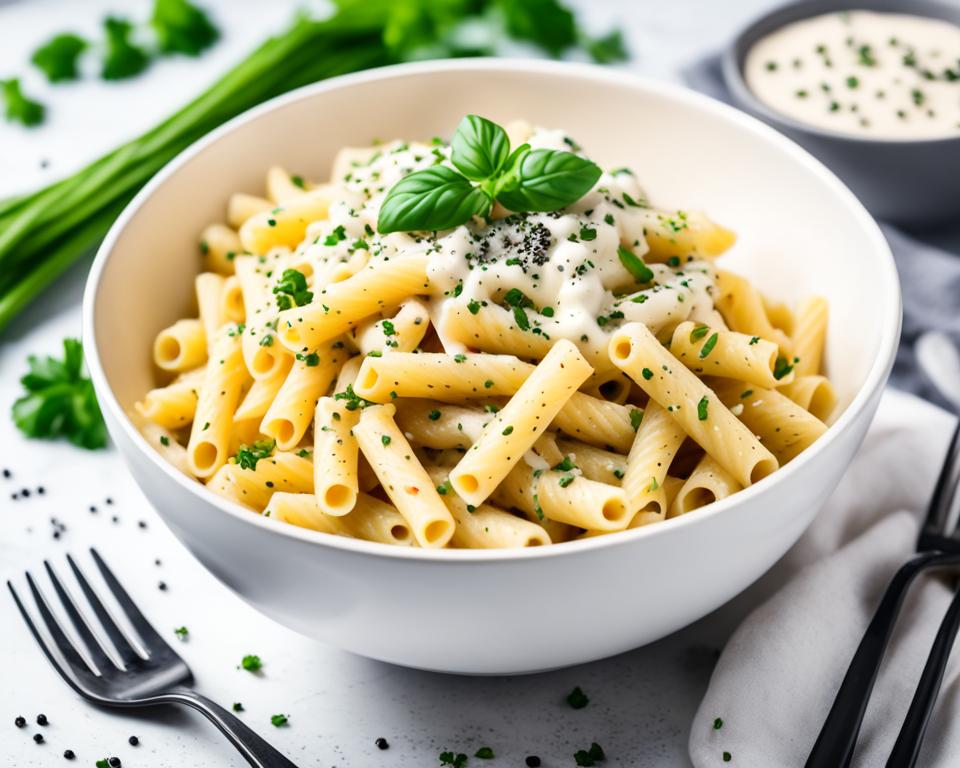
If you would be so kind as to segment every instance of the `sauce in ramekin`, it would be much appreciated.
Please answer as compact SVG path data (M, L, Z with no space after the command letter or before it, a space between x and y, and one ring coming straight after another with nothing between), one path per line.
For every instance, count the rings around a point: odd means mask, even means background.
M960 26L930 17L857 10L824 14L785 25L756 42L748 52L743 72L748 86L759 100L778 112L812 126L858 136L901 140L942 138L960 135Z

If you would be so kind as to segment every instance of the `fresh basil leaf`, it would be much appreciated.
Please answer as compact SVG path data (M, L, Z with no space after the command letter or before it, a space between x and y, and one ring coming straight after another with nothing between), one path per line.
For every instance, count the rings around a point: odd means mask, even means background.
M557 210L575 202L590 190L601 175L601 170L596 164L575 154L555 150L535 149L523 155L516 169L516 188L503 188L497 199L509 210L517 212L545 212Z
M509 140L504 128L491 121L476 115L467 115L462 119L451 141L451 161L462 174L473 181L480 181L490 178L499 172L510 155Z
M493 202L486 193L472 185L464 176L445 166L434 166L429 168L409 174L391 188L380 209L378 220L378 231L383 234L399 231L432 230L448 229L467 222L473 215L487 215Z

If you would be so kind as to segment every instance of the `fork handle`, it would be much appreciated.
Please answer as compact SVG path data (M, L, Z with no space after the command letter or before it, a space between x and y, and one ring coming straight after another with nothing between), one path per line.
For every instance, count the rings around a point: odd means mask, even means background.
M237 749L249 764L255 768L299 768L235 716L222 707L206 697L190 689L178 688L161 697L167 702L183 704L197 710L219 729Z
M902 727L887 762L888 768L911 768L916 764L929 718L938 695L947 662L960 626L960 589L958 589L941 624Z
M901 567L891 581L876 611L852 660L821 731L805 764L805 768L846 768L850 764L868 701L881 663L905 596L914 579L924 570L960 564L960 555L937 552L925 552L917 555Z

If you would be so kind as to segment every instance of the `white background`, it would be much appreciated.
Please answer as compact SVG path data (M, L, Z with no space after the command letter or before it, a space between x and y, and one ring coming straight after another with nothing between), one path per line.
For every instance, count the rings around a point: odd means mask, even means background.
M471 766L522 766L525 754L540 754L544 766L573 766L572 753L596 740L606 749L609 766L689 766L686 744L694 713L707 682L717 650L742 613L735 604L659 643L606 661L537 676L512 678L464 678L411 671L355 657L302 638L258 615L202 569L170 535L130 479L114 450L88 453L67 445L26 442L5 415L15 397L27 353L57 353L62 336L80 334L79 303L86 266L75 268L0 337L0 465L15 473L9 482L0 478L0 575L24 591L23 569L41 570L46 557L64 574L64 553L71 552L93 571L86 549L96 544L151 619L192 665L200 689L226 706L240 700L246 708L244 719L302 766L435 766L442 749L473 753L480 745L491 745L498 757L493 761L471 760ZM295 2L207 1L225 35L201 61L161 60L144 77L111 86L95 81L51 88L25 65L31 50L53 33L68 29L92 34L107 10L144 18L151 3L139 0L23 0L6 5L0 0L0 78L23 72L25 89L50 105L48 124L31 132L0 123L0 196L44 182L75 168L153 124L214 79L271 31L283 27ZM192 713L160 709L149 718L98 710L80 700L55 676L29 638L7 594L0 595L0 765L22 767L61 764L63 749L73 748L82 767L109 755L120 755L124 766L237 766L243 763L214 729ZM620 25L636 57L628 66L658 79L676 79L681 66L724 43L743 22L770 3L766 0L581 1L577 3L587 26L596 31ZM573 711L563 701L574 684L583 687L592 700L585 710ZM246 653L260 654L266 666L259 677L237 668ZM12 503L10 493L43 484L47 494ZM570 622L591 623L590 605L571 606ZM274 730L268 719L274 713L290 714L290 727ZM435 627L454 642L469 626ZM51 515L68 526L60 540L52 539ZM172 632L180 624L190 628L189 640L181 644ZM372 744L379 735L388 738L392 748L382 753ZM43 711L52 724L41 729L32 722ZM31 722L19 731L12 720L21 713ZM47 740L37 747L30 736L39 730ZM137 749L126 745L131 733L141 738ZM718 766L723 747L722 732L717 733ZM710 729L713 715L692 727ZM161 579L170 586L164 593L156 586Z

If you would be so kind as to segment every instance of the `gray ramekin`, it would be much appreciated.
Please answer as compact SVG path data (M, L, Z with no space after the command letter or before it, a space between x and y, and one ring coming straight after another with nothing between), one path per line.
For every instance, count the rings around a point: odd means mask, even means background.
M903 13L933 17L960 25L960 3L947 0L802 0L778 8L756 19L738 34L723 54L723 72L726 84L737 106L771 125L803 146L833 170L854 192L874 216L897 224L915 227L960 222L960 136L939 139L901 140L863 138L810 126L771 109L754 96L743 77L743 67L748 51L756 41L788 23L824 13L857 10Z

